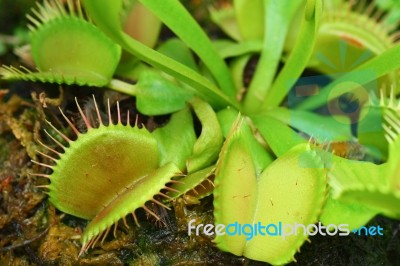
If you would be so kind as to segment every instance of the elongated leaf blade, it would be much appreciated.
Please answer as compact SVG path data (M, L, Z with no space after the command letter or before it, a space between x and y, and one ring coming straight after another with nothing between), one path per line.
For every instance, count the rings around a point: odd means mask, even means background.
M305 17L302 24L298 39L284 67L281 71L267 94L262 108L268 108L278 106L282 101L295 82L297 78L299 78L306 66L312 54L315 43L322 11L322 0L308 0L305 10Z
M303 1L281 0L279 1L263 1L262 5L265 15L263 20L264 22L264 40L260 58L257 64L257 67L245 97L244 106L249 112L253 112L259 108L272 83L276 73L283 49L286 36L289 29L290 23L295 12ZM255 6L255 1L253 1L248 2Z
M209 38L195 20L179 1L171 0L139 0L142 4L150 10L164 23L183 41L198 55L213 75L213 76L224 93L232 99L235 99L235 92L234 85L226 65L213 46Z
M290 110L286 108L275 108L263 114L272 117L314 138L319 142L336 141L345 141L352 140L353 138L350 125L351 125L350 120L346 117L324 116L306 111L298 110Z

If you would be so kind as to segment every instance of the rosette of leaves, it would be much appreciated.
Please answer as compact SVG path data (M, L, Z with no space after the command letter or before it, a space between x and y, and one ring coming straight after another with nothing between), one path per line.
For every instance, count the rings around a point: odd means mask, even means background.
M400 47L396 44L373 55L364 62L343 75L334 76L312 95L299 93L294 104L284 105L284 101L311 61L322 30L327 20L321 0L295 1L234 1L236 15L249 10L258 10L254 19L262 18L262 27L250 27L254 20L238 19L240 26L230 30L240 32L233 40L212 41L179 1L143 0L138 1L176 34L177 39L165 42L156 49L152 49L123 31L121 11L124 7L123 1L87 0L82 2L92 21L115 43L121 47L126 53L158 70L149 73L149 67L139 64L124 72L139 78L134 85L115 80L109 83L110 87L137 97L139 111L150 115L177 112L174 116L186 108L186 103L197 97L212 110L217 113L218 122L206 126L202 123L202 133L220 137L220 127L225 140L223 146L211 142L215 137L211 137L205 142L200 136L193 148L193 157L186 157L188 174L187 184L192 184L205 179L215 166L214 212L216 223L228 224L236 220L242 223L267 223L279 221L290 223L315 223L319 218L326 222L343 210L329 203L339 202L345 208L355 203L360 209L372 206L372 211L397 218L398 195L395 178L383 168L395 169L398 164L397 155L391 155L387 165L381 167L369 162L362 162L361 166L354 166L352 160L335 156L329 149L323 149L324 143L337 142L357 142L352 134L349 118L342 114L326 116L311 111L364 85L395 72L400 65ZM297 235L284 242L271 238L216 237L215 241L218 247L225 251L274 264L284 264L294 259L294 254L307 238L302 235ZM242 76L249 57L256 51L260 56L249 86L245 87ZM166 132L158 133L158 141L165 144L164 154L186 154L180 150L174 150L175 145L169 141ZM349 31L342 29L350 40L366 41L364 45L375 40L363 35L359 30L349 27ZM285 40L290 38L290 28L293 23L300 25L292 46L285 55ZM354 226L366 223L373 215L369 213L351 222ZM391 141L395 144L395 130L386 131ZM236 57L228 66L226 58ZM372 175L377 172L382 185ZM358 169L371 169L369 175ZM341 26L331 21L332 28ZM195 114L202 120L201 116L194 107ZM308 142L305 136L312 136L312 141ZM280 62L284 62L282 69L278 68ZM191 189L193 185L188 185L184 190ZM193 53L198 57L197 61L193 59ZM183 135L190 129L182 129ZM328 203L324 206L325 196Z
M283 183L281 192L276 200L283 200L282 209L288 210L294 208L291 201L285 201L285 197L296 192L296 188L290 188L290 177L285 180L284 169L294 169L299 166L299 159L306 150L306 146L299 146L296 153L291 149L305 142L291 127L301 132L314 136L317 142L336 141L354 141L350 129L350 122L344 118L322 116L308 111L278 107L301 74L312 56L319 33L318 29L323 22L323 15L321 1L308 1L305 6L293 1L266 1L262 3L265 35L261 48L261 55L249 87L244 96L241 91L243 84L235 82L237 73L233 68L231 74L226 74L227 69L222 56L215 56L216 47L221 47L221 43L212 45L200 28L179 3L172 1L164 1L162 9L156 1L148 1L142 0L141 3L153 12L168 27L200 58L203 75L211 76L225 97L221 97L209 83L197 84L199 70L189 66L190 59L179 59L173 64L169 64L171 58L177 58L173 51L169 53L170 57L166 58L163 54L148 50L123 34L119 26L118 5L110 4L107 9L100 7L100 3L89 1L84 2L86 8L98 25L125 49L144 61L184 82L217 110L221 110L221 104L231 108L219 112L219 121L227 137L216 167L215 212L216 222L227 223L242 216L246 221L255 221L254 216L265 222L260 216L267 215L270 210L264 212L251 206L264 206L270 203L263 197L258 195L256 191L261 190L272 196L274 192L269 192L269 178L278 178ZM396 70L400 65L391 59L399 57L400 48L396 45L372 57L353 71L339 77L321 89L321 93L309 98L298 106L302 109L312 109L327 102L326 94L336 86L350 81L355 84L346 87L342 94L354 90L357 86L362 85ZM261 255L262 251L267 253L276 247L271 239L262 244L264 248L258 254L256 246L262 242L256 241L248 243L242 239L216 238L217 245L224 250L256 259L278 264L290 261L296 249L305 239L295 239L282 248L282 254L274 251L271 257ZM323 183L328 166L324 164L304 172L304 182L311 174L318 176L313 180L321 185L313 184L314 190L304 192L303 199L304 204L297 209L309 223L315 222L322 206ZM298 36L282 70L276 74L276 70L296 9L301 7L302 21ZM234 211L232 195L239 195L243 205L241 215L228 215ZM228 134L238 110L243 113L245 121L233 127L235 133ZM360 75L356 72L373 68L375 75ZM235 47L245 53L251 52L250 48L241 48L243 43L238 42ZM388 205L395 204L395 200L389 197L384 200ZM273 162L273 154L286 163ZM268 36L279 37L279 41L272 41ZM307 211L313 204L316 212ZM363 175L358 172L357 177L362 179ZM264 144L269 146L270 150L265 149ZM174 17L182 18L178 22ZM271 219L279 217L277 213ZM257 0L254 5L261 4ZM344 157L345 162L351 161ZM359 202L363 207L366 203Z

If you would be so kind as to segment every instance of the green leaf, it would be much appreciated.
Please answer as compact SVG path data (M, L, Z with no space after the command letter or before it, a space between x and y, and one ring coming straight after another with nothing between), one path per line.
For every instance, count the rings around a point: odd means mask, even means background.
M159 46L157 50L163 54L177 61L198 72L199 70L192 53L189 49L186 44L185 44L180 40L176 38L172 38L163 43Z
M381 213L400 214L400 190L394 190L389 181L388 176L388 164L377 165L367 162L352 161L339 157L333 155L333 168L329 174L329 183L332 188L332 197L345 202L352 203L362 204Z
M230 99L235 100L235 92L233 82L226 64L218 54L207 35L196 21L178 0L139 0L142 4L150 10L165 24L184 42L198 55L210 71L221 89Z
M275 155L279 157L283 155L296 145L307 142L306 140L284 123L274 118L267 116L251 116L252 120L258 130L263 137L271 148Z
M395 26L400 20L400 2L399 2L395 0L377 0L376 2L379 8L388 12L387 16L383 22L389 26Z
M272 163L262 174L259 178L256 191L257 199L257 210L253 216L252 225L260 221L263 225L280 223L293 225L296 223L302 224L307 226L316 222L324 202L326 191L326 182L325 171L323 167L323 163L316 152L311 149L305 144L299 144ZM291 235L284 238L278 236L262 235L257 235L247 242L243 255L251 259L263 261L276 265L280 265L293 261L294 255L308 236L300 233L296 235Z
M350 126L350 120L346 117L339 117L323 116L310 112L298 110L291 110L284 108L275 108L264 114L279 120L284 123L314 138L319 142L336 141L345 141L353 139Z
M307 2L305 15L297 41L284 67L281 71L268 92L262 105L264 109L277 106L279 105L300 76L304 70L312 54L315 43L322 11L322 0L308 0Z
M217 118L219 123L221 127L222 133L225 138L229 138L228 137L231 132L232 128L235 124L236 123L238 118L241 117L240 113L236 110L230 107L226 107L228 108L222 110L217 113Z
M232 42L223 40L218 40L213 42L213 43L217 50L220 56L223 58L235 57L251 53L256 53L261 51L262 46L262 42L261 42L257 40L251 41L244 41L237 43Z
M198 98L195 98L190 102L193 108L196 115L200 121L202 126L201 133L194 146L192 156L188 159L187 164L188 173L192 173L199 170L209 166L215 162L218 157L219 152L222 146L223 141L223 137L222 132L215 113L209 104L203 101Z
M270 87L275 76L284 46L286 36L288 32L291 20L302 1L282 0L278 1L263 1L263 9L265 14L264 23L264 38L261 55L259 60L253 77L245 97L244 103L244 107L250 114L258 109L265 98L267 91ZM254 0L250 3L254 4Z
M193 120L189 108L186 108L173 114L170 120L166 126L157 129L152 133L157 140L160 153L160 166L170 162L174 163L182 171L185 169L186 161L192 153L193 147L196 140L193 124Z
M257 197L256 193L257 187L256 171L253 162L253 158L250 153L246 144L243 140L243 120L236 120L230 135L225 142L218 161L215 174L214 207L214 212L215 224L223 224L227 225L237 222L240 224L250 224L257 206ZM225 235L217 236L214 241L221 250L230 252L238 256L242 255L246 242L246 236L237 234L232 236Z
M183 109L189 100L193 97L193 93L172 81L162 76L161 74L154 71L142 71L140 74L139 80L135 87L135 94L137 98L137 107L140 112L147 115L158 115L171 113Z
M341 201L333 198L329 196L325 204L322 212L320 217L320 221L326 226L330 224L338 225L343 224L349 224L349 230L355 230L366 224L375 216L379 213L376 209L371 209L366 205L361 204L363 203L356 203L354 202L350 203Z
M363 107L361 111L359 120L357 124L357 135L359 143L367 146L368 153L379 160L386 161L387 157L388 149L388 143L385 137L385 133L383 127L383 115L384 111L381 107L375 106L367 106L369 105Z

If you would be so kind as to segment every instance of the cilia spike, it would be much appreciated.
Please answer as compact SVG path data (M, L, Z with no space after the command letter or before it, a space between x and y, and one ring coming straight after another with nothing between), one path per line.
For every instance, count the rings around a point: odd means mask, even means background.
M146 202L152 202L164 208L170 208L154 196L158 195L168 197L160 191L165 190L180 192L176 189L168 187L169 183L175 184L180 182L171 179L181 175L179 168L174 163L167 163L160 165L160 157L156 139L147 129L129 126L129 121L124 125L121 121L119 103L117 103L118 121L115 125L112 122L110 105L108 101L108 125L103 125L97 103L95 102L95 109L99 122L95 123L89 121L78 102L76 101L79 112L88 130L84 133L79 132L69 119L60 111L67 123L78 137L73 141L56 128L49 122L48 123L55 131L69 143L67 148L54 137L46 131L50 138L63 149L61 153L43 144L45 148L58 155L58 159L40 152L45 157L54 163L54 165L33 161L34 163L52 170L52 174L33 174L33 175L50 179L50 184L42 187L49 189L49 199L59 210L78 217L91 220L81 238L83 246L80 255L96 244L100 239L104 240L113 224L116 232L116 225L121 218L127 227L126 215L132 213L134 220L138 225L138 220L134 211L141 208L154 217L160 219L155 213L146 206ZM93 127L96 123L99 127Z

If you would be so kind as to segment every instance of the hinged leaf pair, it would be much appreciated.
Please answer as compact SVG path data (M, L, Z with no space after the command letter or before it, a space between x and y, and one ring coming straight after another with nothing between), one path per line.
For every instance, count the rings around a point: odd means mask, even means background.
M254 159L267 151L253 149L246 142L246 130L248 126L244 120L239 117L225 143L218 161L216 170L214 198L214 213L216 226L220 224L228 225L237 223L242 226L249 225L253 227L258 224L266 226L280 223L293 225L296 223L308 225L316 222L325 198L326 188L326 172L319 154L310 145L304 144L297 145L270 164L261 172L257 172L257 166ZM241 232L241 234L217 236L215 241L218 247L224 250L256 260L264 261L274 264L283 264L292 260L294 255L308 236L302 233L284 238L276 232L275 237L267 234L261 235L250 228L247 233Z

